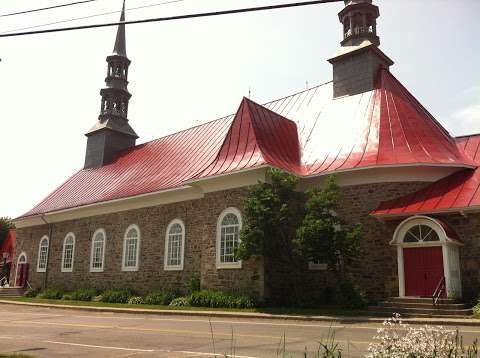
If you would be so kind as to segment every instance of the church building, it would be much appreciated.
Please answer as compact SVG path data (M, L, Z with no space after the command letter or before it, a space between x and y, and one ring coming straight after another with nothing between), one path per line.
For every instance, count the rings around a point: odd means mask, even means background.
M46 286L114 288L128 287L142 293L163 287L184 287L191 277L200 277L201 288L234 291L248 291L267 298L285 294L286 281L282 271L272 267L260 256L241 262L234 255L243 221L242 201L251 185L268 180L268 168L278 168L298 176L301 190L322 186L327 176L335 173L342 192L338 214L350 223L361 223L365 233L365 262L354 272L360 284L372 298L403 297L431 297L438 287L444 287L443 297L468 298L478 294L480 272L480 134L454 138L401 83L390 71L395 62L381 50L376 24L380 9L370 0L345 0L345 6L338 15L344 35L336 55L329 59L333 72L332 81L262 104L243 97L233 114L138 145L133 123L128 118L129 93L125 25L119 24L113 52L107 59L106 85L101 91L101 108L98 120L88 132L84 166L31 210L15 220L17 231L15 255L11 281L40 288ZM325 265L312 263L305 269L305 277L314 286L326 279Z

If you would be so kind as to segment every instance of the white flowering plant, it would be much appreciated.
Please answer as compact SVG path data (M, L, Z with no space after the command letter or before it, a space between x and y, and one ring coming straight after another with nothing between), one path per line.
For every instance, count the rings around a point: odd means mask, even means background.
M427 325L420 327L412 327L402 321L399 314L394 314L394 316L383 323L382 327L377 330L377 334L374 338L375 342L370 344L368 350L367 358L471 358L478 357L477 340L472 345L465 347L457 331L445 329L441 326L431 326Z

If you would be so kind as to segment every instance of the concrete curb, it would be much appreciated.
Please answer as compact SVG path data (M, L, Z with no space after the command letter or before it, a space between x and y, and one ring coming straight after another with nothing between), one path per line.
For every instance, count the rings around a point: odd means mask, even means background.
M4 304L50 308L95 312L121 313L132 314L142 314L174 316L215 317L218 318L248 318L278 320L313 321L322 322L351 323L382 323L387 317L357 316L350 317L336 316L322 316L292 315L260 313L219 311L201 311L179 310L166 310L127 308L86 306L64 305L4 300L0 300L0 304ZM454 326L476 326L480 327L480 319L438 318L402 318L403 321L410 324Z

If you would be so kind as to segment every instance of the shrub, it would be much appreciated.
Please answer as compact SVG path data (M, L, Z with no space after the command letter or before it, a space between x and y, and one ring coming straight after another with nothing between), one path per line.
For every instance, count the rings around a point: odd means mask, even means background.
M178 297L179 295L176 291L172 290L169 290L163 289L161 290L153 291L146 296L145 301L146 304L155 305L169 305L172 301L174 299Z
M366 295L362 289L350 279L345 279L341 281L335 293L335 303L345 308L352 309L357 309L365 307L367 303Z
M91 301L93 297L97 296L97 290L93 288L81 288L77 289L71 293L72 300L85 301Z
M194 275L190 277L187 282L187 290L188 294L192 294L193 292L200 291L200 279L198 275Z
M47 288L43 290L39 293L37 297L39 298L46 299L61 299L63 296L63 289L56 287L50 287L52 288Z
M190 305L198 307L225 308L252 308L256 306L256 302L251 298L247 296L243 295L235 295L235 294L218 291L203 290L192 293L190 297Z
M28 288L24 294L25 297L29 297L31 298L35 297L39 294L39 290L37 289L29 288L29 290Z
M62 300L72 300L72 295L70 294L65 294L62 296Z
M138 296L133 296L129 298L128 303L129 304L136 304L134 305L140 304L144 304L145 302L143 298L144 297Z
M473 312L476 318L480 318L480 298L479 298L477 303L473 308Z
M188 297L177 297L170 302L169 306L177 307L181 307L190 306L190 298Z
M102 295L98 295L92 298L93 303L94 302L101 302L103 298L103 296Z
M134 294L133 290L129 289L121 289L113 290L115 289L111 289L109 290L105 290L101 295L101 299L99 299L103 302L112 303L128 303L129 298L134 295Z

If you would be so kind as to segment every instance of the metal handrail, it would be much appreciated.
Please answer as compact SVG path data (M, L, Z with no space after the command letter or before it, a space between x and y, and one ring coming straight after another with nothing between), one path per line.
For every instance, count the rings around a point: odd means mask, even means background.
M443 276L440 280L436 287L436 288L432 296L433 303L434 305L437 304L437 303L440 298L442 294L445 289L445 277Z

